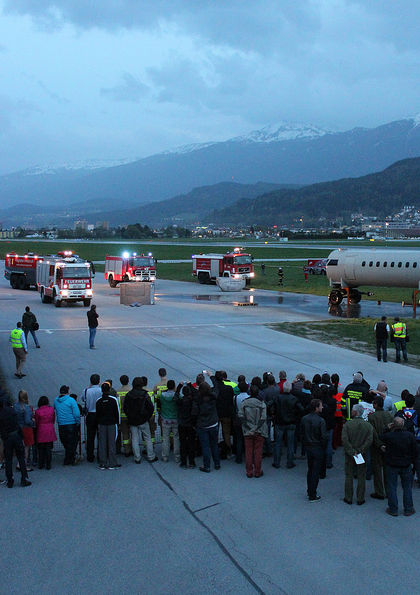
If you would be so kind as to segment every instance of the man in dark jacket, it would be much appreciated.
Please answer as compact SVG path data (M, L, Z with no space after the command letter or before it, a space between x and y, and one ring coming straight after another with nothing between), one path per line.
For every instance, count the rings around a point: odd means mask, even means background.
M133 379L133 389L127 393L124 402L123 409L130 427L132 447L134 454L134 459L137 464L141 463L140 441L142 440L142 436L146 443L147 457L149 462L153 462L157 460L154 453L149 424L149 420L154 412L154 407L148 394L143 388L144 386L142 377L137 377Z
M90 309L87 313L89 332L89 343L90 349L96 349L94 343L97 329L98 325L98 318L99 316L96 311L96 305L92 305Z
M25 336L27 342L28 336L29 332L30 332L35 342L36 348L40 348L40 346L36 335L36 331L39 328L36 317L30 310L30 306L26 306L24 314L22 316L22 326Z
M227 377L225 371L216 371L214 376L211 377L217 396L217 407L218 417L222 427L223 443L221 459L232 458L231 438L233 411L233 403L234 391L232 386L224 382Z
M307 489L308 497L310 502L318 502L321 498L317 492L321 469L324 463L325 455L325 451L328 440L325 421L321 416L322 410L322 402L318 399L313 399L310 404L310 413L302 418L301 423L303 434L304 445L306 450L308 467L307 478Z
M387 323L387 316L382 316L380 321L377 322L374 326L374 330L376 338L377 359L381 362L381 355L384 362L387 362L387 342L390 330L389 326Z
M121 467L116 458L116 440L118 433L118 426L120 422L120 414L117 399L109 393L111 388L109 382L102 383L102 396L96 401L96 419L98 426L98 443L99 469L103 470L108 469L112 470Z
M271 406L275 427L275 438L273 467L280 468L281 460L283 439L285 434L287 438L287 468L292 468L296 466L294 462L295 431L297 422L304 411L303 407L295 396L291 394L292 386L288 381L283 384L283 394L279 393L275 395ZM276 386L277 390L280 387Z
M341 410L347 421L351 419L351 413L353 406L357 404L361 401L365 400L365 397L369 391L369 387L363 384L363 378L362 373L358 372L353 375L353 382L346 386L343 392L341 403Z
M4 399L0 399L0 436L3 442L5 461L5 466L7 482L7 487L12 488L14 484L13 471L13 452L15 452L19 463L21 475L21 487L31 486L31 482L27 480L27 470L25 460L25 454L22 433L17 420L17 416L12 406Z
M403 496L404 516L410 516L416 512L413 505L412 490L412 484L413 478L411 466L416 463L417 453L417 447L414 435L410 432L404 429L404 420L400 417L395 417L394 422L390 425L389 430L383 433L380 438L384 445L386 468L388 507L385 511L392 516L398 516L398 503L397 492L398 476L400 476L403 490Z
M371 448L371 462L374 487L374 491L371 495L372 498L383 500L385 499L385 494L384 485L386 485L386 478L384 462L384 453L382 450L383 443L379 438L393 420L392 414L388 411L384 411L383 407L384 399L380 396L376 396L373 400L372 404L375 411L368 416L368 421L372 426L374 430L373 441Z
M366 421L364 421L362 417L365 408L360 404L355 404L352 409L352 419L345 424L342 433L342 438L345 455L345 493L344 502L351 505L353 500L353 474L357 473L357 504L361 505L365 503L366 462L366 453L371 447L373 440L373 427ZM354 457L358 455L362 455L364 462L358 464Z
M180 468L187 468L187 458L188 460L188 468L195 468L195 445L196 433L193 424L192 414L193 400L193 395L191 383L185 384L180 382L175 393L174 399L177 407L178 416L178 427L180 443L180 455L181 459Z

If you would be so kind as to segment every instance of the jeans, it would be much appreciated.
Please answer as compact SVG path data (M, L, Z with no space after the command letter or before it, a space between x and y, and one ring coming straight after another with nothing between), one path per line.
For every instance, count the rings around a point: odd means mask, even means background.
M76 454L78 434L79 426L75 424L70 424L66 425L59 425L59 436L62 443L65 449L64 465L69 465L74 463Z
M172 432L173 437L174 455L176 463L180 461L180 446L178 424L178 420L166 419L162 418L162 457L166 459L169 458L170 450L170 436Z
M155 457L151 436L149 423L148 421L138 426L130 426L131 438L132 449L134 454L135 461L141 461L140 443L142 439L142 435L146 444L147 454L148 461L152 461Z
M377 357L378 361L381 361L381 355L383 360L385 363L387 360L387 340L385 337L384 339L376 340ZM381 350L382 350L382 354L381 354Z
M280 425L282 426L276 424L274 428L275 432L274 455L273 461L273 465L280 466L282 453L282 447L284 435L286 434L287 440L287 465L292 465L294 461L294 442L296 426L294 424L284 425Z
M262 454L264 442L264 437L260 435L253 435L244 437L245 447L246 473L249 478L253 476L258 477L262 475L261 465L262 463Z
M242 463L242 461L244 450L244 438L242 430L242 427L238 425L237 424L234 428L235 443L236 449L236 455L235 459L236 463Z
M327 430L328 438L328 440L326 452L326 465L327 467L332 466L333 449L332 445L333 439L333 435L334 431L332 428L331 430Z
M90 348L94 348L94 344L96 333L97 328L96 327L94 328L89 327L89 344Z
M268 435L269 436L264 439L264 452L267 456L271 456L273 453L273 447L271 439L271 428L273 424L272 418L267 417L267 421Z
M15 452L19 463L22 482L27 478L27 471L25 459L24 445L22 439L17 431L8 434L10 435L3 441L5 462L5 470L7 481L12 483L13 479L13 452Z
M397 493L398 477L400 475L403 492L403 502L404 512L409 512L414 511L412 493L412 485L413 477L411 469L411 466L405 467L392 467L387 464L386 473L387 487L388 505L392 513L398 513L398 502Z
M97 433L97 429L96 414L95 412L91 412L86 414L86 449L87 459L90 463L94 461L94 452L95 440Z
M25 339L26 339L28 345L28 335L30 331L36 346L39 346L39 343L37 338L36 333L34 330L26 328L24 328Z
M195 455L195 436L196 436L194 428L191 426L184 426L178 425L179 434L180 442L180 446L181 464L186 466L187 462L187 458L190 465L194 465L195 463L194 459Z
M48 469L52 468L51 467L53 442L47 442L45 443L38 443L37 447L38 449L38 466L40 470L45 467Z
M325 449L321 446L312 446L306 445L305 447L306 451L308 468L307 475L307 491L309 499L314 499L317 495L317 489L319 481L321 469L325 463Z
M402 350L404 361L408 361L408 358L406 346L406 342L405 338L400 338L394 337L394 342L396 353L396 361L399 362L400 360L401 352Z
M218 426L210 428L198 428L197 431L199 438L202 450L203 460L203 465L205 469L210 469L210 460L211 455L215 466L220 466L220 457L218 447Z

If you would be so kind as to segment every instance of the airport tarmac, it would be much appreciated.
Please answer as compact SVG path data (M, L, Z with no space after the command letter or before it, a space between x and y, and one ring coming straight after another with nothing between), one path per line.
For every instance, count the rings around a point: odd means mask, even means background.
M36 470L32 473L33 487L2 491L0 545L6 559L14 561L5 576L5 564L0 571L0 582L10 593L41 591L45 593L216 593L351 593L365 591L381 594L395 592L395 581L403 575L405 592L418 591L420 558L416 517L389 518L384 512L386 504L369 499L369 482L365 507L343 505L343 457L341 449L334 456L334 467L320 485L321 503L311 504L306 500L306 462L298 460L296 469L272 469L270 459L264 459L264 478L248 480L242 466L224 460L221 471L208 474L178 468L174 462L136 465L123 458L121 470L102 472L87 462L73 468L61 467L61 457L56 455L52 472ZM339 372L343 385L350 382L353 371L362 370L371 385L384 378L395 396L406 387L414 392L419 384L418 370L407 366L376 362L376 358L274 331L267 324L283 321L321 320L329 317L326 298L264 291L252 292L259 306L235 307L233 295L222 295L215 286L157 280L155 305L136 307L119 306L119 289L110 289L98 274L94 286L99 322L95 351L88 348L86 309L80 305L58 308L41 302L37 292L12 290L4 278L0 279L0 364L6 382L15 398L20 387L28 390L32 404L44 393L53 400L61 383L80 395L94 371L118 384L120 374L148 376L152 385L157 379L157 369L163 365L174 380L193 379L200 370L225 368L233 379L242 372L249 378L266 370L287 370L290 378L300 371L309 376L325 370ZM31 336L24 380L14 379L14 358L7 337L28 304L38 317L41 349L34 349ZM377 317L400 306L362 302L360 313ZM420 508L419 489L415 493L415 507Z

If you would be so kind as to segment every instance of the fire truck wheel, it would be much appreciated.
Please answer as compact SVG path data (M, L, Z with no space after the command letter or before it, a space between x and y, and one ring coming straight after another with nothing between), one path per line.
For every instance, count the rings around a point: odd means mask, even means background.
M126 273L122 278L122 281L125 282L129 282L130 280L130 279Z
M108 279L109 285L111 288L115 288L117 286L117 282L115 281L114 280L112 275L109 275Z
M57 295L54 291L53 300L55 307L61 307L61 300L57 299Z
M83 300L83 304L85 307L89 307L91 304L91 299L85 299Z
M10 284L13 289L17 289L18 287L18 276L13 274L12 276L11 274Z
M26 279L24 275L20 275L18 278L18 288L21 290L25 290L27 287Z
M198 280L200 284L205 284L209 281L209 277L207 273L201 272L198 275Z

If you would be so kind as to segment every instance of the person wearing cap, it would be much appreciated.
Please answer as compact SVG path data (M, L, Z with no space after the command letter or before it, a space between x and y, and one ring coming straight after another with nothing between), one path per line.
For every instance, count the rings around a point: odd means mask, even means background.
M120 422L120 412L117 399L111 395L111 387L110 382L106 381L101 385L102 395L96 402L96 419L98 427L98 443L99 469L103 470L108 469L113 470L121 467L116 458L116 441L118 433L118 426Z
M76 453L79 427L80 425L80 412L76 402L69 394L69 387L63 384L60 388L60 395L54 400L54 408L59 429L59 436L65 450L64 465L74 465L76 461Z
M353 382L346 386L344 390L341 403L342 405L341 409L347 422L351 419L351 413L353 406L364 400L369 390L367 386L363 384L363 377L360 372L356 372L353 376Z

